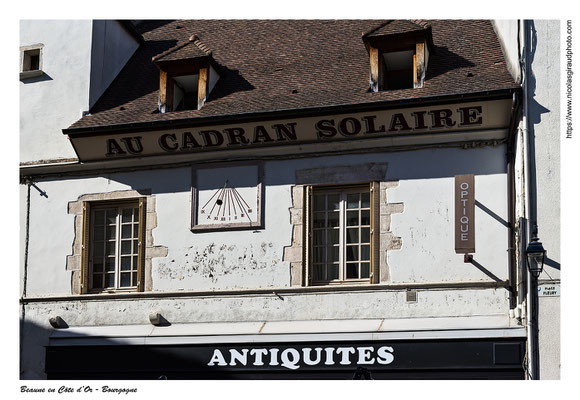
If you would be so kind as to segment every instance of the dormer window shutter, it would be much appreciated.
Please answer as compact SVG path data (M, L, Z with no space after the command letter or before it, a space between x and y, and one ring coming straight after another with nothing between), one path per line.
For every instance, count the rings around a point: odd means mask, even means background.
M199 76L197 98L197 108L200 109L205 103L207 99L208 92L209 74L209 68L205 67L204 68L200 68L199 72Z
M201 43L198 37L194 35L186 42L178 45L154 57L153 61L159 69L159 89L158 108L161 113L176 111L200 109L206 102L213 86L219 78L217 71L217 65L213 59L211 51Z

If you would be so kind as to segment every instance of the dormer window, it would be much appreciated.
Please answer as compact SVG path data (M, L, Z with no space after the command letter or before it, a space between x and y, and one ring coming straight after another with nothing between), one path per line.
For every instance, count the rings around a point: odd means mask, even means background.
M370 90L375 92L379 91L418 88L423 88L429 55L433 48L431 32L431 27L419 22L404 20L393 20L379 26L363 35L363 41L369 53L370 61Z
M211 55L211 51L202 44L198 37L194 35L185 43L176 46L153 58L154 62L160 70L160 83L158 108L161 113L176 111L200 109L205 103L209 94L219 78L216 68L216 64Z

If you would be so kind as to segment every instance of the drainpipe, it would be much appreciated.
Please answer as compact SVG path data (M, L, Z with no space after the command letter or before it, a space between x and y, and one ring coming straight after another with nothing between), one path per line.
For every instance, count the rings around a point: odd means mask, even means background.
M525 200L525 214L528 220L526 242L521 244L527 249L530 238L537 237L538 228L537 224L535 160L533 132L530 128L529 114L529 101L530 91L529 82L531 74L530 58L531 38L531 28L529 20L523 20L523 82L523 126L524 154ZM528 344L527 342L528 364L530 379L539 380L539 360L538 327L537 314L538 316L537 280L529 271L527 267L527 259L522 259L522 268L527 272L527 309L526 315Z
M507 147L507 181L509 237L508 250L509 254L508 259L508 266L510 297L510 311L518 307L517 280L518 275L517 271L515 233L515 203L516 199L515 184L515 142L517 139L518 124L517 120L520 106L520 97L514 92L512 99L512 108L510 112L511 118L509 129Z
M29 240L30 214L30 197L32 181L28 180L26 181L27 189L26 207L25 238L25 247L24 251L23 272L23 277L21 299L22 300L26 299L27 295L27 284L28 262ZM24 334L26 311L24 302L22 302L21 307L20 330L20 363L22 360L23 342Z

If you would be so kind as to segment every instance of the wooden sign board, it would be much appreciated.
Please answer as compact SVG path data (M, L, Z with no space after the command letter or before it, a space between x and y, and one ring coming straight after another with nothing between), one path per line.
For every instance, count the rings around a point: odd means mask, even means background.
M157 129L127 131L77 132L65 130L80 160L84 162L162 155L176 155L253 148L362 140L377 138L416 137L418 141L426 140L427 135L436 136L454 135L461 140L478 140L493 137L503 137L510 120L511 99L491 100L466 103L392 109L282 119L220 124L206 124L199 122L180 128L161 127ZM299 153L303 152L302 146L294 146L294 152Z
M475 253L475 226L474 222L475 196L474 174L455 175L455 194L454 198L455 206L455 251L459 254Z

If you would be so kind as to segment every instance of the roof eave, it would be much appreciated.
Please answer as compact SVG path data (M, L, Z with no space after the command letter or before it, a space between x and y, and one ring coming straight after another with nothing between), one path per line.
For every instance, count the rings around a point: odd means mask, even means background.
M417 105L432 105L465 101L511 98L514 94L521 95L521 87L515 85L514 87L469 93L462 93L392 100L385 100L372 102L339 104L330 106L298 108L244 113L176 119L113 124L63 129L63 134L76 137L106 134L113 132L117 133L155 130L159 129L198 126L227 123L231 121L241 122L246 121L274 119L300 115L301 117L329 114L329 113L360 112L399 107L411 107Z

